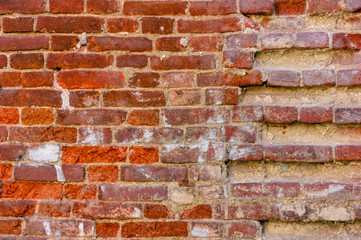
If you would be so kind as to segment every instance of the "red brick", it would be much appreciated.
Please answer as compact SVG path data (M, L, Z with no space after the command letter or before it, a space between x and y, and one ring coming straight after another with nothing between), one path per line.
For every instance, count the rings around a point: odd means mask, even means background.
M199 56L193 55L189 55L187 56L173 56L166 58L161 59L161 58L154 56L151 57L151 68L154 70L161 70L182 69L212 69L216 67L216 63L215 59L213 55L207 55Z
M99 199L107 201L117 201L121 202L130 201L157 201L166 200L168 191L166 186L126 186L106 185L102 185L100 188Z
M245 68L243 69L248 69L252 68L253 62L254 53L252 52L248 52L228 51L224 51L223 54L223 63L225 67L230 68L241 68L239 69Z
M228 235L231 237L237 238L252 239L256 239L260 237L261 233L261 225L256 221L239 221L228 224L230 225L228 229Z
M203 222L192 222L191 229L191 236L194 237L201 237L206 236L210 238L223 237L224 237L224 231L225 227L224 223L220 222L202 221Z
M15 124L19 123L19 113L18 109L14 108L0 108L0 124Z
M120 227L119 223L102 222L100 223L96 223L96 231L97 237L105 238L110 237L117 237Z
M51 49L54 51L70 51L75 50L79 41L79 39L77 36L71 35L55 35L51 36Z
M317 13L331 13L336 12L341 10L341 8L338 0L308 0L308 13L312 13L310 14Z
M120 88L124 87L125 82L125 78L121 72L105 71L66 71L58 73L58 81L59 85L63 88L70 89L82 89L111 88ZM94 58L90 57L89 60L85 60L83 64L79 64L85 66L91 64L90 62L97 59L96 57ZM73 59L80 58L83 56L77 56ZM68 66L70 68L74 68L69 65ZM73 60L68 59L72 62Z
M187 7L187 3L186 2L178 1L179 0L173 1L151 1L153 2L147 1L130 1L128 0L124 2L123 11L124 15L178 15L185 14L185 11Z
M3 142L7 140L8 131L6 126L0 126L0 142Z
M64 197L70 199L94 199L96 198L97 190L97 186L95 185L82 185L70 184L66 184L64 188Z
M3 19L3 31L6 32L31 32L33 31L34 19L31 17L19 17L15 18L11 17L6 17L4 18Z
M254 182L250 183L242 183L232 184L232 193L234 197L248 198L267 197L283 198L286 197L297 197L300 193L300 187L299 183L291 182L279 182L261 183Z
M339 161L348 161L361 160L361 146L355 145L339 145L335 147L335 159Z
M155 219L168 218L172 218L172 214L168 208L164 205L152 204L146 204L145 206L144 213L144 217L150 219Z
M298 48L309 48L307 49L314 48L328 48L329 46L329 37L327 33L321 32L304 32L300 33L296 33L296 40L295 47Z
M272 13L274 9L273 3L273 0L265 0L261 1L257 0L238 0L239 2L240 12L244 14L262 14L267 13L265 14Z
M12 54L10 57L10 65L12 68L19 69L36 69L43 68L44 66L44 58L43 54L37 53L28 53L26 54L23 53L19 54Z
M23 72L21 76L22 78L22 86L25 87L44 87L49 86L49 87L53 86L53 73L49 71L43 71L39 72Z
M170 105L176 106L187 105L197 105L201 103L201 101L202 93L197 89L184 89L180 90L170 90L169 93L169 97L168 102L169 100Z
M7 198L30 199L61 199L63 195L62 194L62 183L50 183L30 182L26 182L12 181L10 182L3 182L1 196L3 198Z
M78 202L74 204L74 215L78 217L94 219L115 219L119 220L124 219L133 219L140 218L141 214L141 204L126 204L118 202L90 201L83 203Z
M19 144L1 144L0 147L0 160L19 160L25 155L27 147L25 145Z
M183 181L187 179L187 168L183 167L173 167L155 166L147 165L145 166L123 166L121 169L121 179L124 181L148 182L164 182Z
M206 104L211 105L237 105L238 103L238 89L234 88L227 88L223 89L207 89L205 93L206 95Z
M50 13L79 13L83 12L83 10L84 0L69 0L65 1L59 0L50 0L49 3Z
M57 127L11 127L9 133L9 141L27 142L36 143L52 141L64 143L75 143L77 138L77 128Z
M215 127L189 127L186 129L186 133L185 135L186 141L191 142L196 142L200 140L214 140L214 141L218 139L218 129Z
M7 65L8 60L6 55L0 55L0 68L4 68L8 66Z
M118 143L127 144L141 143L141 144L145 143L156 144L161 144L168 143L166 144L177 143L181 143L183 135L183 130L179 128L166 128L168 127L151 128L143 129L145 128L125 127L127 128L122 128L118 130L115 134L115 138Z
M22 220L8 219L4 219L0 220L0 234L7 234L20 235L22 231Z
M166 105L166 101L165 96L163 91L145 91L125 90L123 91L110 91L103 93L104 106L109 107L158 107Z
M39 205L38 214L39 216L48 217L70 217L71 210L71 206L69 203L63 202L40 202Z
M300 74L296 72L287 70L274 70L268 72L268 76L267 85L270 86L274 86L293 87L299 87L300 85Z
M360 220L361 218L361 207L357 207L357 205L354 209L355 213L355 219Z
M221 129L221 137L222 141L227 142L242 142L253 143L256 141L257 135L257 128L251 125L247 125L249 126L223 126Z
M341 33L337 33L332 35L332 45L334 49L356 50L360 50L361 48L361 42L360 44L361 38L361 34L349 34Z
M159 125L159 111L157 110L133 110L133 111L129 113L128 119L128 123L132 125L146 125L150 126Z
M248 86L258 86L263 85L263 79L262 72L261 72L257 70L252 70L254 71L246 72L244 76L230 73L227 73L223 74L222 83L222 85L231 86L241 86L239 87Z
M107 20L107 28L108 32L114 33L123 32L127 32L131 33L139 31L138 30L138 21L133 19L123 18L110 18L108 19Z
M148 56L144 55L139 55L132 54L134 55L121 55L117 56L116 60L118 69L119 68L127 67L140 68L145 68L148 64Z
M158 150L157 148L153 148L147 147L148 148L142 147L131 147L129 150L129 162L133 164L147 164L157 162L159 162Z
M257 45L257 38L258 38L257 34L253 33L238 33L236 34L232 34L227 36L226 39L226 45L228 48L229 49L239 49L251 47L256 47Z
M23 125L48 125L54 123L55 119L53 110L48 108L23 108L21 114L21 120Z
M361 8L361 2L360 2L357 0L345 0L345 10L351 12L355 12L360 10Z
M164 123L167 124L175 125L198 124L202 124L206 123L210 124L223 123L228 123L230 119L230 115L229 111L223 108L176 108L174 109L164 109L162 114L164 117Z
M160 154L161 160L164 163L197 163L200 156L200 150L198 146L196 147L184 145L170 145L166 146L163 146L163 147Z
M212 218L212 209L210 205L206 204L201 204L203 205L198 205L190 209L185 210L181 215L181 219L207 219Z
M235 161L256 161L263 160L263 146L261 145L256 144L252 145L232 145L230 146L229 155L229 159Z
M271 161L290 162L330 162L333 160L332 151L332 147L328 146L298 145L270 145L265 147L265 158Z
M350 123L361 123L361 108L336 108L335 111L335 123L343 124Z
M0 72L0 85L3 87L16 87L21 85L21 73L19 72Z
M96 91L72 91L71 93L70 91L69 101L71 106L78 107L98 107L100 102L100 93ZM59 76L58 74L58 78L59 80Z
M11 216L15 217L30 216L34 215L36 207L36 202L31 200L2 200L4 201L0 201L0 216Z
M47 58L47 68L54 69L63 69L86 68L104 68L108 67L113 64L113 56L109 55L93 54L71 53L50 53ZM84 72L79 74L84 74Z
M67 165L57 166L52 165L32 164L21 164L15 166L14 171L14 179L18 180L33 181L61 181L59 182L68 181L84 181L84 168L80 166ZM63 176L58 176L58 172L62 172ZM64 177L64 179L61 178Z
M235 106L232 111L233 111L233 115L232 120L236 122L256 122L263 121L263 108L262 106L254 105L244 105L240 106Z
M306 0L276 0L275 5L275 11L277 15L301 15L305 13L306 9Z
M159 83L160 74L155 72L135 72L133 76L129 79L128 83L128 87L135 87L152 88L156 87L160 84Z
M147 17L146 18L142 18L142 33L159 34L169 34L173 33L174 19L167 18Z
M229 217L231 219L245 219L266 220L279 220L280 218L280 211L278 206L274 204L251 203L250 203L248 204L242 204L234 206L230 206L228 207Z
M12 1L4 1L0 2L0 14L10 14L17 13L32 14L41 13L45 11L45 2L42 0L14 0Z
M189 46L193 52L215 51L221 51L223 46L222 45L222 36L193 36L195 37L190 37L189 44Z
M206 20L186 20L182 19L178 20L177 25L178 23L178 32L183 33L214 33L218 32L220 33L240 31L242 30L242 25L241 27L240 19L237 17L224 17L222 18L217 18Z
M81 220L51 220L27 219L24 232L25 235L36 235L45 236L49 235L54 236L62 236L75 237L79 236L88 237L92 236L95 228L95 223L91 221ZM44 227L47 223L48 228ZM83 226L81 227L78 226Z
M181 40L187 38L177 37L161 37L156 40L156 49L159 51L170 51L174 52L185 51L186 49L186 47L182 45L181 44Z
M300 122L309 123L319 123L332 122L333 120L333 109L330 107L301 107L300 110L300 115L299 120Z
M307 87L320 86L332 86L336 84L336 76L334 71L325 69L326 70L313 70L303 71L302 73L303 85Z
M338 71L337 76L337 85L340 86L357 86L361 85L361 71L356 69L354 70L344 70Z
M337 195L342 195L343 197L351 194L353 189L353 185L352 184L348 184L333 182L315 182L317 183L312 183L304 184L304 191L306 196L311 197L326 197L328 198Z
M88 0L87 3L87 12L89 13L102 14L106 14L115 13L119 11L118 1L116 0Z
M101 144L108 144L111 142L112 138L112 133L110 128L92 127L82 127L84 128L79 128L79 143L96 145Z
M89 167L88 174L88 178L89 182L117 182L119 173L118 172L118 166L106 165L93 165Z
M261 39L261 45L263 49L263 50L282 49L289 49L294 47L295 41L295 35L291 33L268 33L270 34L265 34Z
M236 0L223 0L219 1L204 1L190 2L189 11L192 16L207 15L225 15L235 13L237 12Z
M266 122L279 123L292 123L297 121L298 119L298 110L296 107L278 106L265 106L264 109L264 117Z
M45 36L37 35L9 35L7 36L1 36L0 39L0 51L20 51L29 50L48 49L49 47L49 37ZM1 10L1 5L0 8Z
M124 147L106 147L76 146L62 147L63 156L62 154L62 160L63 164L72 164L93 163L108 163L125 162L127 154L127 149Z
M57 123L64 125L117 125L125 122L127 112L123 110L103 109L89 109L85 110L57 110Z
M8 163L1 163L0 166L0 180L6 180L12 178L13 167L12 164Z
M194 73L192 72L183 72L178 71L174 72L166 72L162 73L162 77L163 87L192 87L194 82Z
M137 52L152 51L152 41L145 37L127 37L107 36L96 36L88 38L88 50L97 52L106 51L122 51Z
M123 223L121 231L121 236L125 238L146 238L167 237L182 237L188 236L188 231L187 226L189 225L185 222L128 222L124 224Z
M97 33L101 32L104 24L104 19L100 17L88 16L39 16L37 23L36 31L40 32L59 33L84 33L82 32L91 33Z

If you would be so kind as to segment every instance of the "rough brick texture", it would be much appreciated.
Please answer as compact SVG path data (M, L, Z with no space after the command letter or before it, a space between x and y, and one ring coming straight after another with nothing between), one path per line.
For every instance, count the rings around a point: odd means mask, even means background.
M250 239L254 240L319 239L361 239L361 33L361 0L0 0L0 150L0 239L13 240L117 239L202 240Z

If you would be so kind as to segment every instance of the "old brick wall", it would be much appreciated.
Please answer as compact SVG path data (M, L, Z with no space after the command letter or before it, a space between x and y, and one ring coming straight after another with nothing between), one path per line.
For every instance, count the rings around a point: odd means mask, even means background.
M179 1L79 0L0 0L0 86L0 240L91 239L214 239L361 239L361 54L361 23L361 0L189 0Z

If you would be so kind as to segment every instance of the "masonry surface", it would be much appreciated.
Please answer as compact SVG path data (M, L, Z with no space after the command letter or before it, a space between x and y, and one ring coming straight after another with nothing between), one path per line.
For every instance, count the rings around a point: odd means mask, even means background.
M197 1L61 0L0 0L0 240L127 239L210 239L214 240L237 239L290 240L295 239L361 239L361 53L361 0L217 0Z

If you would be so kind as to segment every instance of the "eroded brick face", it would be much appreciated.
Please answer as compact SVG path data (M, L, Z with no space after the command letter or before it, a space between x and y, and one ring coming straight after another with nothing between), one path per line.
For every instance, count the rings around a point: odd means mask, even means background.
M45 0L0 0L0 140L0 239L8 240L83 239L160 239L194 240L263 239L361 239L361 33L361 0Z

